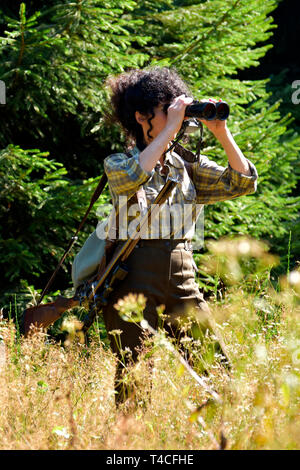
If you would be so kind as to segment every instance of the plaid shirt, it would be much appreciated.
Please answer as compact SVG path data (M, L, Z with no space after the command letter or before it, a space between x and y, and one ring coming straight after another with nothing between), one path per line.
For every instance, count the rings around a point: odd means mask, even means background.
M149 231L150 232L141 238L177 238L190 240L194 237L195 224L204 205L235 198L247 194L255 192L257 184L257 172L255 166L247 159L252 176L247 176L233 169L230 164L225 168L210 160L202 154L199 162L191 163L191 179L188 173L182 158L173 150L165 155L165 165L168 169L168 176L180 179L171 195L160 210L160 215ZM113 154L104 159L104 169L107 175L110 192L114 208L120 203L119 196L126 196L130 198L127 202L127 224L131 224L140 214L135 210L130 210L131 206L138 201L132 197L142 184L145 191L148 207L154 200L166 181L167 176L163 174L160 162L150 172L143 170L139 162L139 149L135 147L130 151L132 158L123 153ZM120 239L129 238L124 231L118 235Z

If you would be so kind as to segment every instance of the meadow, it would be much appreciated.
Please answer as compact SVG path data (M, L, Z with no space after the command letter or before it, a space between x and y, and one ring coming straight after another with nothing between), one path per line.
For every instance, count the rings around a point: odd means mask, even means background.
M210 308L226 344L233 365L230 372L206 354L206 339L201 345L187 337L183 339L194 356L193 368L194 376L179 360L178 346L165 337L163 329L148 337L138 365L128 369L124 380L133 387L133 398L116 409L114 401L113 377L116 359L98 333L99 324L95 324L88 349L84 343L80 330L80 322L73 312L65 316L61 328L67 332L66 340L58 342L41 330L28 338L21 337L13 320L0 318L0 411L1 449L107 449L185 450L218 449L242 450L247 449L300 449L300 329L299 320L300 272L296 266L278 279L271 272L279 260L270 253L264 243L244 237L210 243L207 255L195 259L201 268L198 282L205 275L220 281L215 283L215 291L208 301ZM131 297L121 303L121 313L140 315L144 299ZM147 366L149 359L153 361L152 377Z

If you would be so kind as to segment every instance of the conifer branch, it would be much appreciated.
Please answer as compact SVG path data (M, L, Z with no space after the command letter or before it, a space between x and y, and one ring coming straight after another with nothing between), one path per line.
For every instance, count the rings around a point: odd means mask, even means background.
M16 84L18 79L19 73L19 68L22 62L23 57L25 48L25 44L24 31L26 19L25 16L25 5L23 2L20 7L20 16L21 36L21 46L19 55L17 63L17 68L14 83L15 86ZM24 19L25 17L25 21L24 23Z
M188 55L192 50L194 50L197 46L203 39L203 37L199 37L196 41L194 41L181 53L176 56L175 57L169 64L173 66L179 59L183 60L187 54ZM230 13L232 11L237 7L240 2L240 0L236 0L235 4L229 9L228 9L217 23L213 25L209 32L204 35L204 37L206 37L212 33L214 31L216 31L220 24L222 24L227 17Z

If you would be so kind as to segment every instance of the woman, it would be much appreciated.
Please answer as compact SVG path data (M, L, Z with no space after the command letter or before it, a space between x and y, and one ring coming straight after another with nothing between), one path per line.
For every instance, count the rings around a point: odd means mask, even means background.
M187 86L175 71L168 68L153 67L147 70L134 70L110 79L112 116L121 126L134 145L129 154L117 153L109 156L103 161L114 206L118 205L119 196L128 196L129 200L127 205L129 209L134 200L133 196L142 185L149 206L165 183L167 175L179 178L181 183L177 185L168 201L169 206L176 204L179 208L188 203L209 204L254 192L256 188L257 173L254 165L245 158L235 142L227 126L226 121L203 121L225 150L229 162L227 168L222 167L202 156L199 162L191 163L189 175L183 160L175 151L166 151L182 126L186 106L193 101ZM123 321L114 306L118 301L130 292L144 294L147 300L144 316L153 328L157 328L158 322L157 306L165 305L165 329L172 335L179 335L181 319L188 313L193 311L199 330L202 334L213 333L215 352L221 353L225 362L227 358L225 347L221 339L217 340L212 318L208 306L199 290L195 280L195 272L193 266L193 258L189 241L192 237L191 227L186 230L174 218L167 236L164 233L164 218L153 236L141 240L128 259L129 273L110 297L109 305L102 310L107 331L121 330L120 339L111 334L111 347L119 358L115 383L117 404L126 399L129 394L121 379L124 366L119 348L129 348L135 362L138 355L137 349L141 346L142 332L137 325ZM174 237L180 227L182 238Z

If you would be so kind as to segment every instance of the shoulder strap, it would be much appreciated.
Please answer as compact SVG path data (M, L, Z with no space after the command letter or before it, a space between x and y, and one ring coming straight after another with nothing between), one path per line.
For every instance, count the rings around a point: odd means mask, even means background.
M176 142L175 147L175 152L182 157L184 164L190 178L192 179L192 164L197 161L198 161L197 155L196 155L191 151L185 148L180 144Z
M75 233L72 237L68 245L57 266L42 292L42 293L38 301L38 306L48 291L54 280L67 255L68 255L72 248L74 243L78 238L78 234L82 228L94 204L98 199L107 183L107 176L104 172L94 192L92 197L88 208Z

